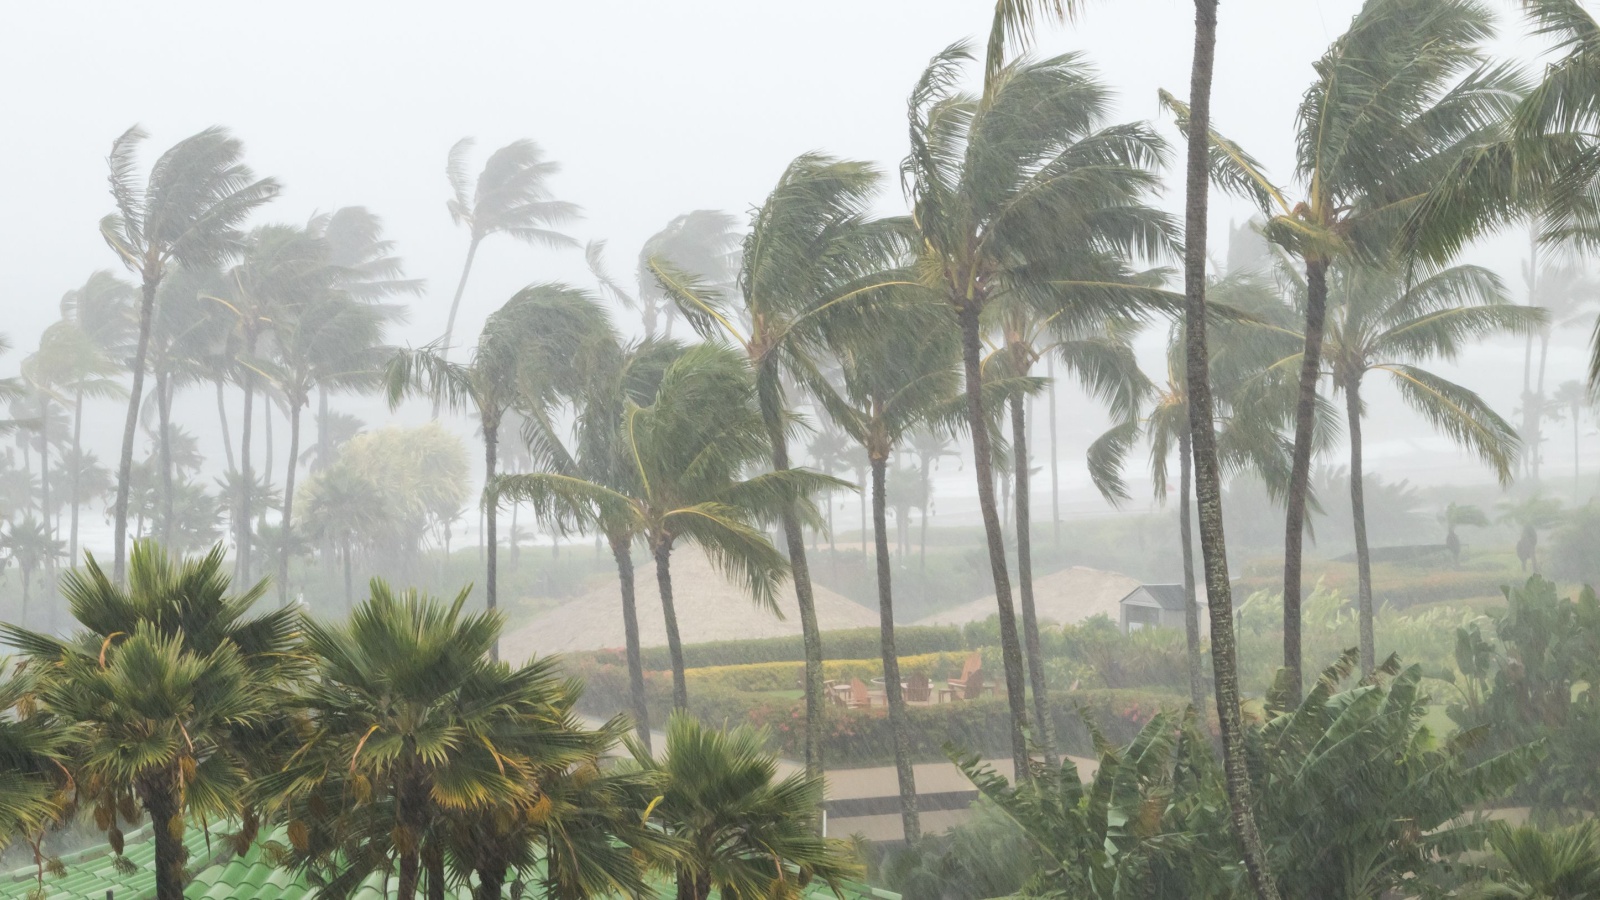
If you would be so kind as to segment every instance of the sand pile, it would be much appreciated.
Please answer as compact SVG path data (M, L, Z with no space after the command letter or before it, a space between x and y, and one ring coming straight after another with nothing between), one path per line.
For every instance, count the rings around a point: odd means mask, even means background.
M1138 580L1125 575L1079 566L1034 577L1035 603L1039 620L1065 624L1077 623L1100 614L1119 620L1118 602L1140 584ZM996 612L995 596L991 594L984 598L941 612L915 623L921 625L959 625L986 619ZM1013 604L1017 604L1016 585L1013 581Z
M672 559L673 592L682 640L686 643L799 635L800 625L792 585L786 582L778 591L778 605L786 618L780 619L753 604L741 587L724 579L697 548L687 545L674 551ZM614 578L605 585L545 613L505 637L501 650L508 659L521 660L529 655L624 647L619 586ZM653 562L636 563L636 592L642 646L665 646L665 627ZM815 583L813 589L820 627L823 631L878 626L878 613Z

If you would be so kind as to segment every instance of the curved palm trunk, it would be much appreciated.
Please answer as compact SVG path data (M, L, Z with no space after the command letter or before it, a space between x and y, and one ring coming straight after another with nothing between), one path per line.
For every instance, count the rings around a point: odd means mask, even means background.
M1193 531L1191 520L1192 468L1192 442L1186 429L1179 436L1180 464L1180 492L1179 511L1185 609L1186 652L1191 701L1197 714L1203 715L1207 708L1201 657L1199 618L1194 570Z
M647 697L645 691L640 637L636 603L635 574L631 553L631 544L626 535L610 534L608 538L619 577L630 693L636 733L641 744L648 753L652 751Z
M41 392L39 401L41 457L41 514L43 531L46 539L45 568L47 580L53 572L55 563L52 542L55 536L55 530L52 525L52 515L49 476L49 464L50 450L48 420L49 410L47 397ZM51 617L53 627L54 609L52 605Z
M487 547L486 566L486 608L493 613L497 608L497 558L498 544L497 535L498 487L496 482L497 472L498 416L484 417L485 471L484 508ZM499 640L498 635L490 651L491 660L499 661Z
M243 406L239 457L240 463L238 496L236 500L236 519L234 523L236 546L236 568L238 581L246 582L250 581L251 531L251 495L253 491L253 478L250 465L254 392L254 376L246 369L243 380ZM253 340L251 346L247 352L253 353Z
M482 238L474 232L470 240L468 250L447 319L447 323L440 347L440 356L448 360L455 323L477 250ZM439 418L443 396L435 398L432 414L434 418Z
M114 504L114 579L119 583L123 582L126 563L127 525L132 459L142 395L155 298L161 276L148 274L143 279L139 319L139 330L133 362L132 381L119 458L116 496Z
M981 335L977 304L960 300L958 318L961 331L967 408L974 453L974 466L992 576L994 582L1011 723L1012 758L1018 780L1028 777L1028 755L1025 736L1027 713L1024 666L1016 622L1000 518L996 502L990 438L982 394Z
M1284 667L1287 673L1286 687L1292 700L1297 703L1303 694L1302 595L1303 543L1315 419L1317 382L1319 378L1327 296L1326 262L1307 260L1307 304L1304 343L1295 418L1295 429L1290 478L1286 501L1285 549L1283 598L1284 644Z
M161 509L162 513L161 539L164 545L171 546L174 514L174 502L173 471L171 447L171 403L172 397L169 373L163 372L158 375L156 391L157 399L161 475L163 496Z
M1215 692L1231 821L1255 894L1259 900L1278 900L1279 896L1255 821L1251 783L1246 761L1238 689L1237 660L1222 512L1220 478L1209 380L1206 323L1205 277L1209 174L1209 110L1215 53L1217 0L1195 0L1196 19L1187 148L1185 230L1185 279L1186 377L1190 392L1189 415L1201 536L1211 627Z
M874 457L871 468L873 517L877 580L880 614L880 644L884 675L886 703L890 722L901 809L904 838L909 843L914 843L921 837L914 772L909 756L909 733L895 641L892 592L892 581L886 519L886 459Z
M1363 676L1370 675L1375 667L1374 613L1371 577L1371 564L1365 517L1361 419L1361 405L1358 382L1351 381L1344 384L1350 448L1350 486L1358 576L1359 651Z
M231 470L235 468L235 460L233 450L230 427L227 414L225 400L225 380L220 376L215 379L216 390L217 408L228 468Z
M802 630L805 659L805 703L806 707L805 740L807 774L813 777L821 777L824 768L821 739L823 707L823 686L822 645L801 522L794 508L788 507L783 510L781 518ZM766 421L771 442L774 471L783 472L790 468L781 415L775 397L768 397L769 391L763 390L760 395L763 417Z
M151 830L155 847L156 900L182 900L184 884L184 868L187 861L187 852L182 839L182 822L176 773L165 769L139 778L138 786L140 798L153 826ZM177 834L171 824L175 819L178 823Z
M670 658L672 667L674 710L687 710L687 692L684 659L673 598L670 568L670 558L672 547L670 541L660 541L654 549L655 566L659 592L662 605Z
M1053 535L1054 546L1059 549L1060 541L1061 521L1059 501L1058 452L1057 442L1058 438L1054 367L1052 355L1047 360L1048 393L1049 413L1048 417L1050 436L1050 466L1052 509Z
M1053 746L1048 713L1047 692L1031 571L1031 508L1028 439L1024 399L1020 395L1010 398L1010 410L1014 450L1015 512L1019 594L1029 679L1033 694L1034 739L1043 751L1047 764L1054 768L1060 765Z
M290 441L281 520L281 535L282 543L278 571L280 607L288 604L288 577L292 543L293 507L300 439L300 416L302 404L298 398L290 396Z
M78 547L82 462L81 437L83 402L83 395L81 390L75 393L72 447L71 498L70 519L69 567L75 566L78 555Z

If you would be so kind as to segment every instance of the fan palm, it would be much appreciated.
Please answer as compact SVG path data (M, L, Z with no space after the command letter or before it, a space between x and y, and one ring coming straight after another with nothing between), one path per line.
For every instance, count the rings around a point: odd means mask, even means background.
M776 612L775 591L790 567L758 526L779 517L790 504L813 522L818 519L807 498L818 490L839 485L838 481L798 468L741 477L744 471L770 454L765 424L755 405L755 389L741 354L710 343L689 348L666 369L652 403L646 407L629 402L622 414L623 458L636 474L632 492L576 475L541 473L506 476L496 485L499 495L534 504L544 518L631 524L629 531L642 539L654 560L673 672L674 705L687 707L687 685L671 577L671 554L680 540L698 545L725 574L740 581L757 605Z
M902 165L902 179L912 206L919 275L953 309L962 338L974 468L996 595L1017 771L1026 772L1024 667L994 486L993 456L980 374L983 321L991 305L1014 302L1035 307L1043 317L1070 310L1057 324L1070 331L1128 312L1160 297L1160 292L1131 285L1121 259L1130 252L1155 253L1166 245L1170 222L1142 202L1155 183L1153 168L1165 151L1161 140L1144 125L1107 125L1108 94L1082 55L1070 54L1040 61L1005 59L1007 36L1024 30L1031 15L1063 4L998 3L979 95L964 93L958 83L972 51L959 43L937 55L917 82L909 102L911 152Z
M41 895L45 859L38 845L45 831L63 820L71 784L65 764L70 755L75 730L62 724L37 704L39 673L19 664L15 670L0 677L0 709L7 712L0 720L0 849L19 837L33 845ZM9 668L9 660L0 657L0 669Z
M1267 236L1304 262L1306 297L1293 463L1287 500L1284 580L1285 664L1297 685L1303 672L1300 639L1301 574L1307 497L1331 268L1342 259L1381 263L1430 194L1449 182L1457 166L1497 136L1525 85L1512 66L1488 59L1486 43L1494 33L1491 10L1477 0L1369 0L1316 64L1316 78L1305 94L1297 115L1295 174L1304 194L1298 202L1272 184L1252 158L1230 142L1211 134L1216 150L1207 161L1220 185L1250 196L1268 217ZM1435 218L1424 241L1431 247L1449 246L1479 225L1473 217Z
M944 424L960 388L959 348L940 308L929 305L911 315L902 315L833 341L832 350L840 366L841 393L837 396L830 390L816 390L831 419L866 451L870 461L872 513L880 623L880 644L905 840L912 843L921 838L914 775L909 755L909 737L894 630L893 594L886 511L889 461L915 429Z
M737 276L738 296L717 291L707 275L674 268L666 257L648 261L660 284L692 326L708 338L734 341L745 354L755 377L756 399L767 433L773 470L789 470L790 403L784 388L784 376L806 380L820 339L830 328L851 327L840 320L856 314L892 287L908 285L906 274L893 270L905 242L896 223L869 220L865 215L880 182L879 172L864 163L805 153L791 162L763 204L754 211ZM801 517L797 510L780 516L806 651L806 763L812 774L821 773L822 651Z
M485 323L470 363L449 362L445 347L437 344L418 349L400 349L389 362L385 378L390 406L394 409L408 392L419 391L454 409L471 409L479 418L484 440L485 464L483 507L486 512L486 603L491 611L497 607L497 519L500 485L497 475L497 449L501 420L513 406L540 407L558 395L575 393L578 386L573 382L586 367L574 363L615 344L615 336L604 311L590 294L564 285L548 283L530 286L517 293Z
M222 818L243 813L243 787L286 738L280 717L283 686L298 670L292 614L281 611L245 618L265 590L264 582L241 594L231 595L220 546L200 559L174 561L150 541L138 541L131 553L128 588L113 583L90 555L83 569L66 573L62 591L82 629L66 641L11 625L0 626L0 638L26 652L42 674L37 696L54 719L83 731L72 766L80 797L94 803L96 825L106 830L113 850L122 853L121 822L134 820L138 804L154 823L157 900L176 900L182 896L185 856L183 834L187 817Z
M157 289L172 266L202 267L221 263L238 252L243 236L238 228L253 210L277 196L278 184L270 178L257 180L241 160L242 144L221 127L209 128L177 143L156 160L144 185L137 183L136 150L147 134L136 125L115 140L108 158L111 192L118 211L101 220L100 233L125 266L139 276L141 293L136 344L132 359L133 378L119 459L114 517L114 575L122 578L126 550L128 487Z
M1440 514L1438 519L1447 527L1446 546L1456 564L1459 564L1461 544L1457 531L1458 527L1487 527L1490 523L1481 509L1476 506L1450 502Z
M554 229L578 217L578 209L574 204L552 199L546 181L559 170L559 164L545 158L542 149L531 140L516 140L490 155L469 196L467 157L476 143L472 138L462 138L449 151L446 173L453 195L446 204L454 224L467 226L469 234L468 250L449 313L445 333L438 343L440 359L448 359L456 319L479 244L490 235L503 234L525 243L555 248L576 246L572 238Z
M1499 821L1489 824L1488 844L1496 856L1485 867L1488 871L1483 882L1464 891L1462 896L1476 900L1580 900L1600 895L1600 823L1592 820L1547 832L1529 826L1515 827Z
M839 881L859 871L847 842L818 836L815 819L823 797L823 779L800 772L778 779L777 759L766 751L767 733L743 725L724 732L710 729L685 713L675 713L668 725L666 754L658 760L634 745L632 766L662 780L662 793L649 816L684 846L676 868L677 900L706 900L714 888L724 897L793 897L807 882L818 878L839 892Z

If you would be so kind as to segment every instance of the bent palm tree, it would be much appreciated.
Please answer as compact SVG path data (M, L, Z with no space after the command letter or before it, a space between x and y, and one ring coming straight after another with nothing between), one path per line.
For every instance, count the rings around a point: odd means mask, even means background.
M62 319L72 323L88 337L100 360L111 366L126 353L126 345L135 325L133 301L137 295L132 285L104 269L92 274L82 286L63 295L60 306ZM69 565L77 559L79 515L82 495L86 493L80 479L84 458L81 444L83 391L75 391L73 400L72 479L70 490L71 516L69 530Z
M1162 292L1129 286L1121 258L1134 251L1152 254L1164 247L1171 223L1142 202L1156 182L1152 168L1164 152L1161 140L1144 125L1107 125L1107 93L1082 56L1071 54L1040 61L1008 61L1004 56L1006 39L1025 29L1032 14L1064 4L998 3L979 95L969 95L958 88L963 66L973 56L966 44L956 44L936 56L915 86L909 104L911 152L902 165L902 179L912 206L919 275L953 310L961 334L975 473L996 596L1012 729L1013 758L1018 772L1027 772L1025 672L994 485L993 455L981 375L983 319L990 306L1011 297L1048 315L1069 305L1074 311L1061 325L1070 328L1129 312Z
M628 404L623 416L624 458L637 475L636 494L572 475L539 472L499 478L496 494L532 503L547 520L565 517L581 521L632 522L631 531L643 539L654 561L673 672L675 708L687 708L685 669L671 580L670 556L680 540L698 545L725 574L740 581L757 605L777 612L774 594L789 566L757 526L776 519L788 505L800 509L813 523L818 517L806 499L815 492L840 482L799 468L741 478L743 471L769 454L765 424L754 404L754 388L742 357L723 347L699 344L668 366L652 405Z
M100 221L100 233L124 264L141 278L137 339L132 360L133 378L118 465L116 498L114 502L114 576L120 580L124 570L132 461L157 289L172 266L216 266L237 252L242 238L239 227L253 210L277 196L278 184L270 178L258 180L240 160L243 146L224 129L215 126L181 141L157 159L144 186L136 183L136 148L148 136L137 125L115 140L108 158L111 192L118 210Z
M557 248L576 245L572 238L554 229L578 217L577 205L552 199L545 181L559 170L559 164L545 158L540 146L528 139L514 141L490 155L469 196L466 157L475 144L473 138L462 138L449 151L446 173L453 194L447 205L453 223L468 227L469 245L459 282L453 297L444 334L438 343L440 359L448 359L456 319L479 244L491 234L504 234L525 243Z
M1461 550L1461 543L1456 529L1460 527L1487 527L1490 523L1480 507L1450 502L1439 515L1439 521L1447 527L1446 546L1454 562L1459 565Z

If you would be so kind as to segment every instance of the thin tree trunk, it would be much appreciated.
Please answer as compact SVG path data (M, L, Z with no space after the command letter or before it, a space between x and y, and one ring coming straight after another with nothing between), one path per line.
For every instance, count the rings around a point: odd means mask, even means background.
M426 882L426 894L427 900L446 900L446 879L443 849L436 846L427 846L424 858L427 877Z
M1208 368L1205 285L1209 156L1209 111L1217 29L1217 0L1195 0L1196 20L1188 131L1185 224L1185 273L1186 375L1190 393L1189 417L1192 436L1200 526L1211 626L1214 679L1231 821L1255 894L1261 900L1278 900L1279 896L1254 819L1251 783L1246 760L1238 688L1237 661L1221 499L1221 489Z
M114 518L114 579L119 583L123 582L125 573L127 526L132 459L142 396L156 291L160 281L160 274L147 274L143 281L139 320L139 329L133 365L132 381L119 458L116 495L113 512Z
M1532 477L1536 484L1539 480L1542 461L1542 434L1546 396L1545 391L1548 351L1551 333L1547 325L1540 333L1540 348L1535 389L1536 404L1534 438L1531 456L1533 467Z
M1207 708L1201 656L1201 642L1194 565L1193 534L1191 504L1193 467L1192 444L1186 427L1179 435L1180 465L1180 492L1179 509L1185 612L1186 652L1191 701L1197 714L1204 715Z
M651 743L648 701L645 690L635 588L635 573L631 556L631 543L625 535L609 535L609 541L619 577L630 693L636 732L640 742L648 753L652 750Z
M1316 402L1327 298L1326 263L1319 260L1307 260L1307 303L1304 344L1296 410L1291 472L1286 501L1283 607L1284 635L1284 667L1287 673L1286 687L1293 702L1298 702L1303 693L1302 584L1303 542L1315 422Z
M1028 441L1024 399L1019 394L1010 400L1014 463L1016 532L1019 595L1029 680L1033 693L1034 739L1043 751L1047 763L1053 769L1060 765L1053 744L1048 713L1047 691L1031 570L1031 507Z
M229 425L225 402L225 383L223 378L219 376L215 381L216 389L217 408L228 469L232 470L236 467L231 438L231 430Z
M456 320L464 292L475 257L475 255L482 238L474 233L469 243L469 248L448 315L446 328L440 346L440 356L448 360ZM432 417L438 419L441 410L442 396L435 396Z
M149 816L155 851L156 900L183 900L184 868L188 855L182 839L181 828L178 834L173 833L172 823L175 819L181 826L182 820L175 773L163 772L140 779L140 791L142 804Z
M250 580L251 522L251 496L254 487L250 464L254 392L254 376L247 368L242 379L243 401L241 436L239 454L240 468L238 473L239 485L236 501L236 518L234 523L236 546L236 581L247 584ZM247 341L246 353L254 355L254 339Z
M927 556L926 552L930 510L932 502L932 489L929 469L930 465L929 459L924 456L920 461L920 477L923 488L923 503L919 525L919 583L923 604L928 603Z
M317 455L317 470L321 471L332 463L331 420L327 389L319 384L318 391L317 437L318 446ZM337 568L337 553L331 534L324 534L320 551L320 557L325 573L331 574Z
M800 636L805 647L805 771L812 778L822 778L822 630L816 619L816 600L811 589L811 565L805 554L805 535L800 528L800 517L793 506L785 506L781 519L789 555L789 576L795 587L795 605L800 608ZM781 403L776 395L778 379L765 380L758 399L762 404L762 417L766 422L766 433L773 443L773 472L789 472L789 441L784 434Z
M1027 716L1023 654L1017 629L1001 523L996 502L988 419L982 396L981 335L977 303L961 300L958 312L962 338L967 409L974 452L974 468L996 599L1011 725L1012 758L1018 780L1028 777L1028 756L1025 735Z
M484 507L487 534L486 579L486 607L492 614L497 608L497 515L499 498L496 477L498 430L499 418L484 417L485 474ZM489 652L492 661L499 661L499 642L498 635Z
M171 447L171 409L172 391L169 373L164 372L158 375L156 388L162 491L162 525L160 532L162 544L170 547L172 540L174 509L173 469Z
M53 542L55 538L55 531L52 526L49 468L50 447L49 438L49 409L47 397L41 389L39 404L40 420L41 470L41 503L42 525L46 540L45 569L47 581L54 573L54 563ZM52 605L51 617L53 620L54 610Z
M1050 445L1050 467L1053 533L1054 546L1059 550L1061 523L1059 500L1058 451L1057 443L1058 439L1054 365L1054 355L1047 357L1047 363Z
M1371 564L1365 517L1361 420L1361 404L1358 382L1350 381L1344 384L1350 448L1350 487L1358 577L1359 650L1363 676L1370 675L1375 667L1374 613L1371 577Z
M662 540L654 549L655 568L664 618L672 669L674 710L687 710L687 691L684 659L673 598L670 568L671 542Z
M904 838L910 845L920 839L920 828L914 772L909 755L910 741L898 659L895 643L891 571L886 519L886 458L872 458L871 485L878 594L880 611L880 641L885 690L899 791Z
M353 569L352 546L348 536L343 542L343 565L344 587L347 611L347 615L353 612Z
M78 549L82 461L81 439L83 396L81 389L75 394L72 454L71 491L69 567L75 566L78 555Z
M293 507L300 439L300 417L302 404L299 398L290 396L290 441L281 520L281 549L278 574L280 606L286 606L288 602L288 577L292 543Z
M269 383L261 392L262 402L264 447L263 452L263 472L269 487L274 458L274 438L273 434L274 400Z

